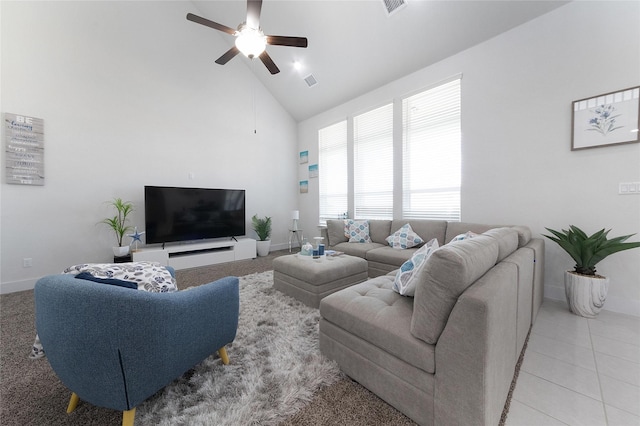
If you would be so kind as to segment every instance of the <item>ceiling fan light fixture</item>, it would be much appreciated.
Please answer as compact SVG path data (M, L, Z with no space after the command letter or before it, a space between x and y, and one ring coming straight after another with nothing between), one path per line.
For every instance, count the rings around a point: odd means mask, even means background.
M240 27L235 43L236 47L248 58L252 58L257 57L265 51L267 39L263 32L259 29L252 28L245 25Z

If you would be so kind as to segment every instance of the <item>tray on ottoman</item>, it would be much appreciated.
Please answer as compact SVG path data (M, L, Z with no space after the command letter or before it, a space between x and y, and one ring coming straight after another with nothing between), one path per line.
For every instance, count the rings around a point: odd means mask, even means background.
M303 258L295 254L278 257L273 260L274 280L273 287L278 290L301 301L307 305L315 308L319 307L320 300L330 294L347 287L368 280L367 260L358 257L345 255L321 257L320 259L313 259Z

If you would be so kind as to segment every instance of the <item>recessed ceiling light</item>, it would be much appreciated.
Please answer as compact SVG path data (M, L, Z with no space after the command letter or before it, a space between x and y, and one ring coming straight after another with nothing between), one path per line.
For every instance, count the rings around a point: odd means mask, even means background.
M302 63L298 61L294 61L293 63L294 69L298 70L298 71L302 69Z

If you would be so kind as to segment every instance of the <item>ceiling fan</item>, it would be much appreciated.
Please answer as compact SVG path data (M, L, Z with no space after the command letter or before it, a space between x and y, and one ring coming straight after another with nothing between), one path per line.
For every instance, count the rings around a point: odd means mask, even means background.
M240 52L249 58L259 57L271 74L278 74L280 71L266 51L266 44L306 48L308 44L307 38L303 37L298 37L265 35L259 25L259 21L262 4L262 0L247 0L247 14L246 21L240 24L236 30L229 27L190 13L186 16L188 20L198 23L229 34L236 37L235 45L215 61L217 63L221 65L225 64Z

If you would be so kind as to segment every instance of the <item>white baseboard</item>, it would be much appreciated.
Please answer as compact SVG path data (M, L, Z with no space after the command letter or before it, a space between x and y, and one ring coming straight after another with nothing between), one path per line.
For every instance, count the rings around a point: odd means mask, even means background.
M28 280L0 283L0 294L6 294L16 292L29 290L33 290L37 279L28 279Z
M614 312L640 317L640 301L636 300L630 300L618 297L607 296L603 309ZM545 285L544 290L544 297L551 299L565 301L566 299L564 287Z

